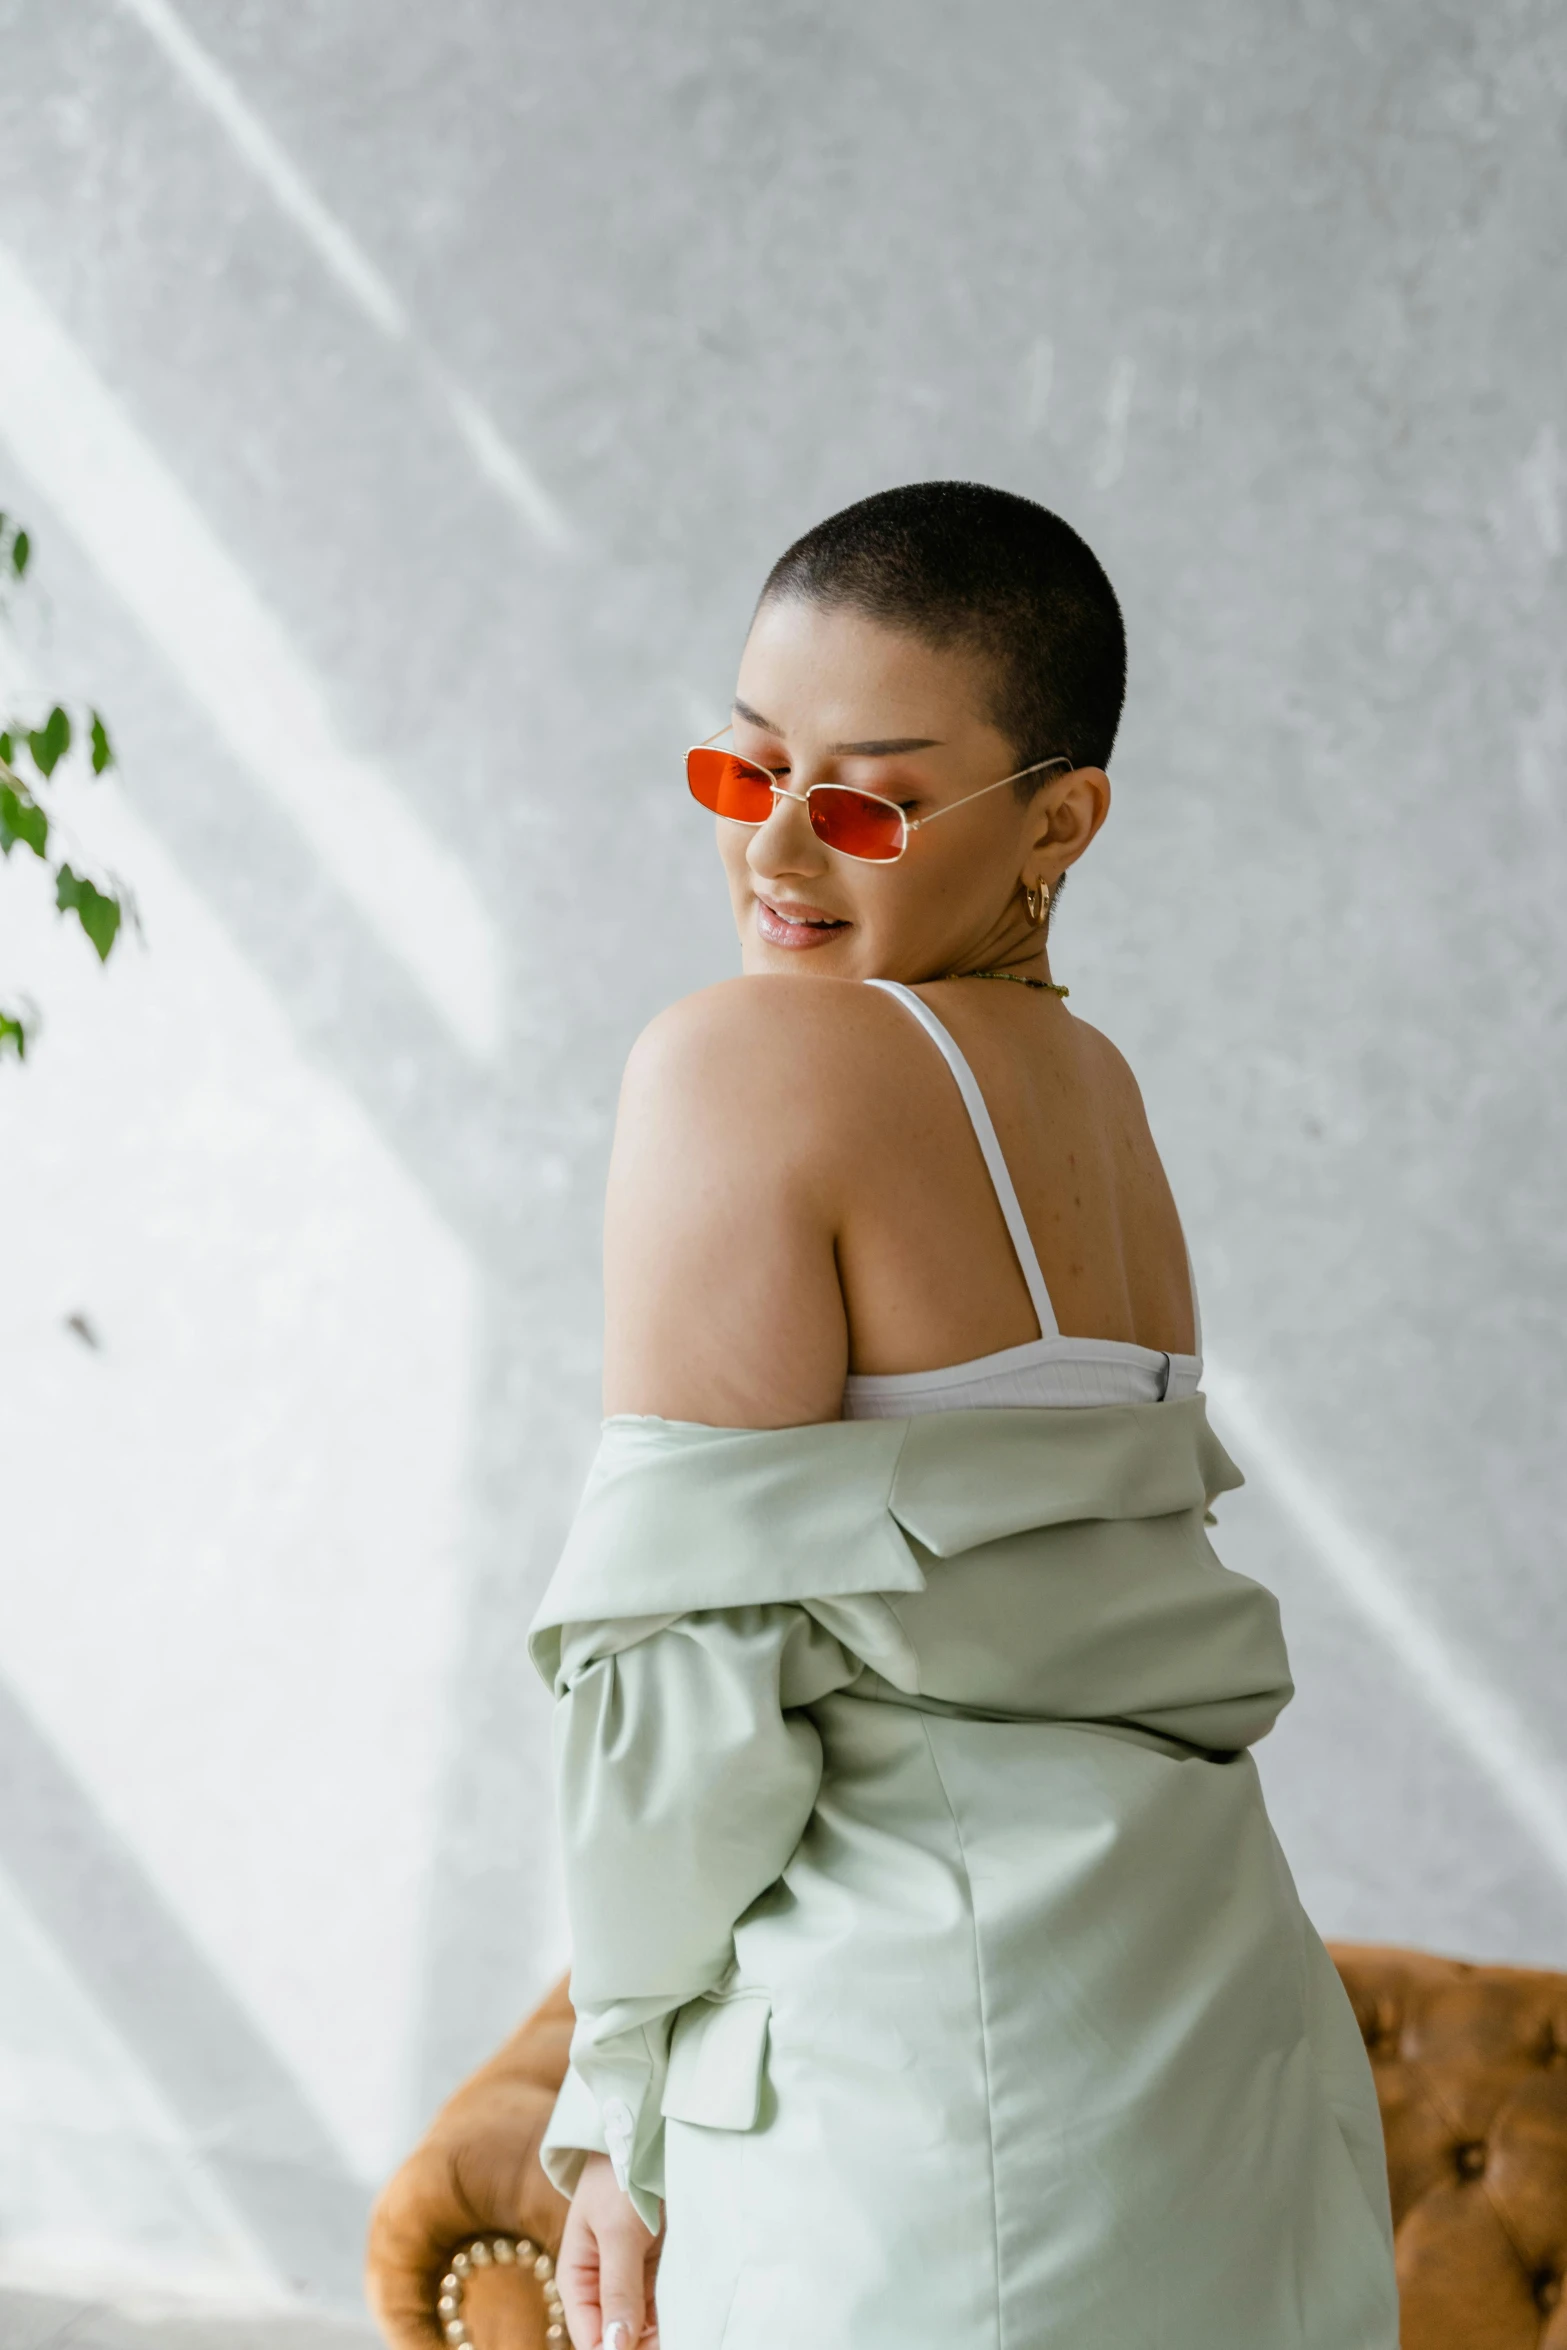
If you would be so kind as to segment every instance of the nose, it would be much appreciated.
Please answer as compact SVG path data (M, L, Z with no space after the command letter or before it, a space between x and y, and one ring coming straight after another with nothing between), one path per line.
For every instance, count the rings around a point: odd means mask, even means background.
M755 830L747 847L747 861L754 874L763 879L820 873L826 869L827 853L810 824L808 804L803 794L776 786L771 816Z

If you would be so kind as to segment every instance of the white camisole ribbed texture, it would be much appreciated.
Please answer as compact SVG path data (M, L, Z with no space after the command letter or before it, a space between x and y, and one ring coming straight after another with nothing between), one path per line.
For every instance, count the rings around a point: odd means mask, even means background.
M1126 1342L1062 1336L1033 1244L990 1115L972 1070L949 1032L920 997L898 982L869 981L907 1007L935 1042L956 1081L992 1181L1040 1329L1037 1340L953 1366L907 1374L849 1375L845 1387L843 1418L903 1418L933 1411L995 1407L1087 1407L1178 1400L1198 1392L1202 1372L1200 1324L1193 1284L1193 1310L1197 1352L1191 1355L1165 1353Z

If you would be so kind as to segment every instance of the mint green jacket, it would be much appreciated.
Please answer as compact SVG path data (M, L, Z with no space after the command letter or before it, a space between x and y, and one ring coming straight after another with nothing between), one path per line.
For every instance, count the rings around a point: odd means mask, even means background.
M574 1950L574 2064L545 2145L550 2174L569 2193L588 2146L604 2146L649 2225L669 2215L658 2311L670 2350L1397 2350L1386 2172L1374 2089L1356 2022L1272 1835L1250 1752L1292 1693L1275 1601L1217 1559L1204 1529L1211 1501L1240 1482L1196 1399L1134 1408L977 1411L756 1432L638 1419L610 1420L564 1555L532 1631L532 1655L555 1692L559 1816Z

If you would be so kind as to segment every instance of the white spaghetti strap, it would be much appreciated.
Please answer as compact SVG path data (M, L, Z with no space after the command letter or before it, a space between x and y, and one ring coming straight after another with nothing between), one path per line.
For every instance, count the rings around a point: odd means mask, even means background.
M874 978L866 983L896 998L910 1011L936 1044L957 1083L994 1188L1043 1339L1058 1337L1058 1324L1029 1231L985 1101L970 1066L947 1029L919 996L901 983Z

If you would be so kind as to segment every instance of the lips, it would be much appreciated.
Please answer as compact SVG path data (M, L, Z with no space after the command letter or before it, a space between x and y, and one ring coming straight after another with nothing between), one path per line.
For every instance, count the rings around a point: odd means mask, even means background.
M803 904L769 901L758 896L755 901L758 934L769 943L792 949L807 949L825 944L848 930L850 924L817 908Z

